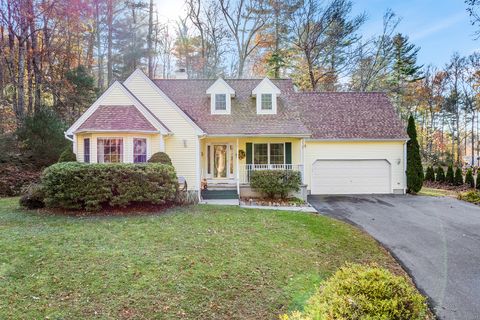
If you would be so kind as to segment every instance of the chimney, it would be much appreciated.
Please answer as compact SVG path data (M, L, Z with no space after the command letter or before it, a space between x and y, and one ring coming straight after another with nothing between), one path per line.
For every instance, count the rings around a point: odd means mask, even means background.
M185 68L182 68L178 69L175 73L175 79L188 79L188 75Z

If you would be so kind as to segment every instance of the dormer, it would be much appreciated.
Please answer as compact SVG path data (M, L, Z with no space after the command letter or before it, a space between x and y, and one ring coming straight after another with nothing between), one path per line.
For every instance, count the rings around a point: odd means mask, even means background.
M281 92L279 88L270 80L268 78L264 78L252 91L252 95L256 98L256 104L257 114L277 114L277 97Z
M210 95L211 107L211 114L231 114L231 99L235 96L235 92L222 78L219 78L207 89L206 93Z

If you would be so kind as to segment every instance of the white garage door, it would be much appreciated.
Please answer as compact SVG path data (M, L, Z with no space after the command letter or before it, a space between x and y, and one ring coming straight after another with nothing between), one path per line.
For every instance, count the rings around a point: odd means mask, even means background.
M391 193L390 172L391 172L390 163L385 160L380 159L378 160L318 160L312 165L311 184L311 194L382 194Z

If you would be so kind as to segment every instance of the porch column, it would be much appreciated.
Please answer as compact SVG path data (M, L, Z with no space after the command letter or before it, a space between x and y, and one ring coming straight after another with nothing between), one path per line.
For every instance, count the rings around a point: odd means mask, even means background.
M165 144L164 137L161 133L160 135L160 152L165 152Z
M239 160L238 156L239 150L239 140L237 137L236 142L236 152L235 156L236 166L236 170L237 188L237 192L240 197L240 179L239 164Z
M195 184L198 195L198 200L201 201L201 192L200 183L201 177L200 166L201 157L200 150L200 138L198 135L195 143L196 157L195 167L196 171L196 180Z

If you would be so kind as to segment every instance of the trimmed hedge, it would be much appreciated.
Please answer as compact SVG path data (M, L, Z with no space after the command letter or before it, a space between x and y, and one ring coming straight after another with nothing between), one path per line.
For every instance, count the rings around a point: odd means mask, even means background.
M43 171L42 182L46 206L68 209L83 209L92 211L101 209L103 205L124 207L134 203L163 204L174 200L177 192L178 186L176 174L172 166L160 164L89 164L70 162L65 162L52 165Z
M172 162L170 157L164 152L157 152L152 155L148 161L150 163L159 163L163 164L172 165Z
M428 319L428 309L425 298L403 277L394 275L386 269L374 266L367 266L355 264L342 268L320 286L318 291L308 300L303 312L295 312L290 315L281 316L282 320L344 319L385 319L408 320L423 320Z
M270 198L274 198L279 195L282 198L286 198L291 191L299 191L302 182L301 179L301 174L299 171L281 170L255 170L251 172L250 179L250 184L253 189L262 193Z
M427 181L434 182L435 180L435 173L433 167L429 166L426 170L425 179Z
M454 185L455 182L454 173L452 165L450 165L447 170L446 177L445 181L449 184Z

